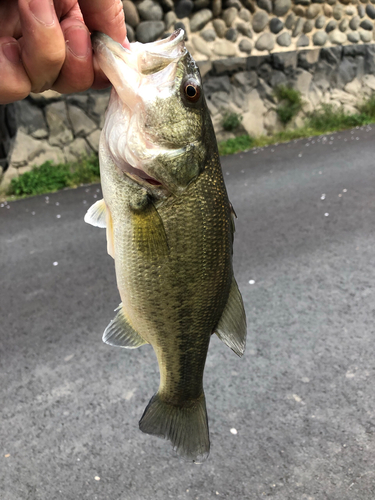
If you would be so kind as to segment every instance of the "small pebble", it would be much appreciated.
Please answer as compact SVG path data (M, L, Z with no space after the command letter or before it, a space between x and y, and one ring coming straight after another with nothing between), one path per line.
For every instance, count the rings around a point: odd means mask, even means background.
M255 280L249 280L249 284L255 284Z
M58 263L56 260L54 263L53 261L53 266L57 266L58 264Z
M100 480L100 477L99 476L95 476L95 480L98 481Z
M237 430L235 428L231 428L230 431L233 435L236 435L237 434Z
M327 213L323 214L327 217L329 216L329 213Z
M60 219L62 217L60 216L62 215L58 214L57 213L56 218Z

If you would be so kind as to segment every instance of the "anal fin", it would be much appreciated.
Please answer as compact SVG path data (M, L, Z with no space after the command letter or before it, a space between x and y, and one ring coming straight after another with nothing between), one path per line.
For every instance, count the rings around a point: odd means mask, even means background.
M222 315L215 329L217 336L240 357L243 355L245 349L247 329L246 326L246 317L242 297L235 279L233 278L229 295L228 300Z
M119 311L114 319L110 323L105 330L102 338L103 342L113 346L131 349L137 348L148 343L132 328L127 319L123 310L122 304L120 304Z

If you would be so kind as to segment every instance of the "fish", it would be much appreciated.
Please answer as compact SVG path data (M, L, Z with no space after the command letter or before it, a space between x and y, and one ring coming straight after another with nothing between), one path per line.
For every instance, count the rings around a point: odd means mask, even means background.
M247 329L243 301L233 273L234 211L229 201L222 173L215 134L205 99L199 68L185 46L184 31L179 29L165 39L145 44L136 42L124 47L99 31L92 34L94 57L113 86L99 143L99 157L103 199L96 202L84 216L87 223L106 229L108 254L114 258L117 284L121 300L117 313L104 332L103 341L109 345L131 349L150 344L155 352L160 372L160 384L139 421L139 429L145 433L169 439L177 455L186 460L201 463L209 456L210 444L203 375L211 334L215 334L239 356L244 353Z

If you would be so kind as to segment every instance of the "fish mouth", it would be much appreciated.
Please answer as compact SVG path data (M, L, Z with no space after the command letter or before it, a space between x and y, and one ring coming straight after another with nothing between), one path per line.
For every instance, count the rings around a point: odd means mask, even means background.
M187 51L184 42L184 30L178 29L167 38L150 43L144 44L137 42L131 43L129 48L124 47L104 33L98 32L94 32L91 36L92 44L95 56L101 68L112 84L122 101L132 108L139 102L139 91L141 84L142 78L147 75L153 75L164 70L174 62L177 62ZM170 74L168 79L173 80L175 75ZM165 80L165 78L160 78L160 80Z
M121 121L121 127L124 132L122 147L120 152L118 145L112 144L109 135L108 140L109 149L118 153L114 155L116 165L128 176L140 183L156 187L163 185L160 181L148 174L146 165L151 163L160 152L160 148L154 142L149 130L147 133L143 121L147 103L169 92L174 83L178 62L187 52L184 42L184 30L178 29L167 38L150 43L144 44L138 42L132 43L126 48L103 33L94 32L91 37L94 54L102 70L113 85L114 99L117 106L123 109L120 117ZM112 119L110 110L106 119L108 123Z

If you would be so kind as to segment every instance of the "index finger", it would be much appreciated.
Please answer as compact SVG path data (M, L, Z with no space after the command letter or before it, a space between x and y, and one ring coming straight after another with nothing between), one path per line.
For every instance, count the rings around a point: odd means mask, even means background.
M79 3L84 19L86 25L91 32L98 31L105 33L114 40L122 44L126 41L126 30L124 13L121 0L79 0Z
M83 15L85 23L88 28L91 32L98 31L105 33L114 40L124 45L129 43L126 38L126 30L124 13L121 0L79 0L79 5ZM102 71L94 57L93 61L94 73L94 80L92 88L98 89L107 87L111 84Z

